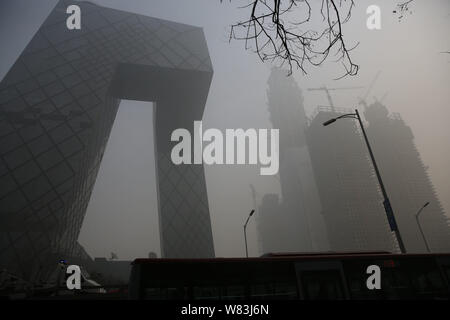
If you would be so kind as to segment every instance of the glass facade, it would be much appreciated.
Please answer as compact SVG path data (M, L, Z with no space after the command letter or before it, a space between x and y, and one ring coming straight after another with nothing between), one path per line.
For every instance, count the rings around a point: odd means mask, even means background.
M191 128L194 120L201 120L213 71L202 29L195 27L102 7L86 2L77 3L81 9L81 30L68 30L66 26L66 9L70 2L61 0L53 10L0 84L0 266L30 279L40 277L55 266L59 258L75 256L79 249L77 240L108 137L121 99L154 101L156 106L153 127L155 131L161 243L163 257L214 257L214 250L203 165L174 165L170 159L170 134L174 128Z

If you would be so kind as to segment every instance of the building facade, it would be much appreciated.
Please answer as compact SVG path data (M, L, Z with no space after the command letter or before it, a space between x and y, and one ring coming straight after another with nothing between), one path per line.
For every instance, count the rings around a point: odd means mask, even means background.
M344 110L327 107L319 107L310 122L307 131L307 141L309 148L322 206L322 210L328 233L330 249L334 251L395 250L395 243L384 212L382 196L378 189L378 185L373 168L371 164L366 146L356 121L349 119L344 119L337 121L331 125L324 127L323 122L347 113L353 113L353 110Z
M199 28L98 6L88 2L77 2L81 9L81 30L69 30L66 26L66 8L73 2L60 0L0 84L0 266L31 279L43 270L52 269L60 258L74 256L79 249L77 239L112 125L121 99L154 101L155 153L162 257L214 257L214 250L203 165L174 165L170 158L171 145L170 134L176 128L192 129L194 120L201 120L213 72L203 31Z
M266 195L263 199L260 209L259 228L262 249L263 253L271 252L290 251L303 252L328 250L328 244L326 230L322 216L320 201L315 182L308 147L306 143L305 132L307 125L307 120L303 104L303 98L301 90L298 85L292 77L288 77L285 70L277 68L273 68L269 77L267 94L269 115L273 128L279 129L280 136L279 140L280 162L279 175L281 191L281 196L276 200L276 195Z
M364 114L368 124L367 132L370 137L373 150L376 156L378 166L383 174L383 178L407 252L427 252L425 243L427 241L429 248L432 252L450 252L450 232L449 221L438 198L425 166L415 145L412 131L405 123L399 114L390 114L387 108L378 101L366 107ZM419 222L423 230L425 240L422 236L415 216L419 210L428 201L429 205L425 207L419 216Z

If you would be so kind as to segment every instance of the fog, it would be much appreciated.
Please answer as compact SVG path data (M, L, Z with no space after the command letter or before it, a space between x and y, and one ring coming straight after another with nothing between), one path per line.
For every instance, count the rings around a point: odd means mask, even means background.
M446 0L424 1L416 0L410 8L414 11L399 22L393 11L395 4L388 0L358 1L349 22L344 29L345 40L358 46L352 53L352 60L361 67L358 75L338 80L333 80L342 74L342 68L331 60L319 67L307 67L307 76L294 69L293 76L303 90L306 112L310 116L318 105L329 105L323 92L305 90L324 85L331 87L364 86L361 90L332 92L336 107L354 108L377 73L381 72L368 97L368 103L387 94L384 102L391 112L398 112L413 131L416 144L447 214L450 210L450 127L447 122L450 117L450 55L440 52L450 50L450 2ZM147 255L150 250L160 254L154 178L153 137L151 126L151 103L122 101L107 147L81 233L79 241L93 257L108 256L114 251L120 259L129 259ZM230 25L246 17L246 9L238 9L245 1L194 0L185 1L175 0L98 0L92 2L103 6L202 27L204 30L214 70L213 78L203 118L204 128L270 128L267 107L266 88L271 65L260 61L253 52L245 50L243 41L228 41ZM242 226L249 212L254 206L249 185L255 185L258 202L264 193L279 192L280 187L276 176L261 176L257 165L205 165L206 180L216 256L244 256L245 252ZM0 54L0 77L4 76L55 4L54 0L27 1L23 0L3 0L0 6L0 40L2 47ZM380 5L382 12L382 30L371 30L366 29L366 8L372 4ZM248 241L249 255L258 256L257 234L254 221L250 221L248 228Z

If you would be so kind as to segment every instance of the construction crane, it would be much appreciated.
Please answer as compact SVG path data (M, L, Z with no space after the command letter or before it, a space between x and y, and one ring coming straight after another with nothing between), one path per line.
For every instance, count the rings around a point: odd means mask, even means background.
M374 78L370 84L363 98L358 98L360 104L364 105L364 107L367 107L367 102L366 100L369 94L373 88L375 84L378 79L381 72L382 71L378 71Z
M335 107L331 96L330 91L345 90L349 90L360 89L365 88L360 86L354 87L350 87L332 88L327 88L324 84L322 87L316 88L309 88L306 90L311 91L324 91L326 94L330 105L333 111L335 110Z
M380 98L382 99L378 99L378 98L374 96L375 101L379 103L382 103L385 99L388 94L388 92L387 92Z

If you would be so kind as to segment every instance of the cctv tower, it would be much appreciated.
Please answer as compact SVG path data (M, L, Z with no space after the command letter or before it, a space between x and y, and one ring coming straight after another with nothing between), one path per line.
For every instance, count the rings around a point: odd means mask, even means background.
M213 72L202 28L195 27L102 7L86 2L76 2L81 9L81 30L69 30L66 25L66 9L73 2L60 0L0 84L0 266L31 280L49 269L53 270L58 259L76 256L79 249L77 240L102 157L121 99L154 101L154 123L149 125L155 132L155 151L161 244L163 257L214 257L214 250L203 165L173 165L170 156L171 147L170 134L176 128L192 129L193 120L201 120Z

